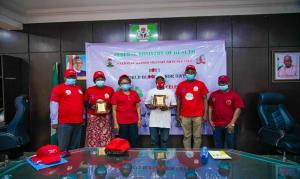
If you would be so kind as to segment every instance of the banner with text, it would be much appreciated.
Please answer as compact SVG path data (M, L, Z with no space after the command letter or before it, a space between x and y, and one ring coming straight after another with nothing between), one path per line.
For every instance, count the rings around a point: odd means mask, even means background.
M117 90L118 88L118 77L123 74L127 74L132 80L133 89L137 91L142 100L142 126L139 131L140 134L149 134L149 130L148 121L150 112L145 106L143 102L147 94L147 91L155 87L155 75L159 73L164 74L166 78L166 88L170 89L175 92L178 83L185 80L184 71L186 66L190 64L195 65L197 72L197 79L203 81L211 92L218 88L217 80L218 76L226 74L226 59L225 42L222 40L215 40L213 41L166 41L135 43L86 43L86 51L87 87L94 85L93 80L93 73L98 70L102 70L106 76L106 84L111 86ZM172 110L172 127L169 134L182 134L182 128L176 125L176 110ZM207 123L203 125L203 134L211 134L212 132L210 127Z

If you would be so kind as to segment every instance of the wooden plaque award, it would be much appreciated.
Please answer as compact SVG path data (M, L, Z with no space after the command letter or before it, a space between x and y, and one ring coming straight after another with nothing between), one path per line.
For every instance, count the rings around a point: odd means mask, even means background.
M154 99L153 102L154 106L161 107L166 106L166 95L154 95Z
M95 113L96 112L98 114L102 114L107 113L106 106L107 105L106 102L100 99L98 99L96 103Z

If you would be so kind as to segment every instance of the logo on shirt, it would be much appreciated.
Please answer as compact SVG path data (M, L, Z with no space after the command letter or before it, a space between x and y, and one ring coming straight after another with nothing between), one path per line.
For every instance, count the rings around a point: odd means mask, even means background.
M78 92L79 94L83 94L83 93L79 88Z
M191 93L186 93L185 98L187 101L193 100L194 98L193 94Z
M226 100L226 104L230 106L232 103L232 101L230 100Z
M71 91L69 90L67 90L65 91L66 95L71 95Z
M109 99L110 95L107 93L105 93L104 97L106 98L104 99Z
M194 90L195 92L199 90L198 86L194 86L193 88L193 92Z

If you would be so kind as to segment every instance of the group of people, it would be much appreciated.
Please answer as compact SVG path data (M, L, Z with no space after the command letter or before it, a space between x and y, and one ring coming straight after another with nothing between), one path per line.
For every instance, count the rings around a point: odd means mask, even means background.
M50 109L51 127L57 129L58 143L59 147L63 150L71 150L79 147L82 128L83 123L87 122L85 147L105 147L114 137L114 131L118 133L119 137L127 139L133 148L139 147L138 130L141 125L141 100L137 92L132 89L132 82L128 75L121 75L118 80L119 89L116 92L112 87L105 85L106 77L102 71L96 71L93 76L93 80L96 85L90 87L83 93L81 89L76 83L76 71L69 69L64 73L65 81L52 89L50 100ZM209 100L207 96L209 91L204 83L196 79L197 72L195 66L189 64L185 69L185 80L178 84L175 94L169 89L165 88L166 80L164 74L156 74L155 79L156 87L148 91L145 101L145 106L150 110L149 127L151 139L151 144L153 148L167 148L167 146L171 124L171 109L177 107L177 122L180 123L183 129L183 144L185 149L194 148L200 148L201 144L201 137L202 123L207 119L213 128L213 134L215 147L219 148L223 148L226 139L228 148L235 148L235 123L239 117L244 104L242 100L238 94L229 88L230 78L225 75L219 77L218 80L219 89L211 94Z

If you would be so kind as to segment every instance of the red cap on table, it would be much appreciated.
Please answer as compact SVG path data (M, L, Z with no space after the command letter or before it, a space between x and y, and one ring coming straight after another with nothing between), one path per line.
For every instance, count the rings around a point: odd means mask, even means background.
M129 142L125 139L120 138L116 138L114 139L107 145L105 149L106 153L113 154L120 154L124 153L130 149L130 146Z
M46 165L51 163L58 162L61 160L61 151L59 147L55 145L46 145L41 147L40 147L34 156L30 158L34 163L39 164L39 163L46 164Z

